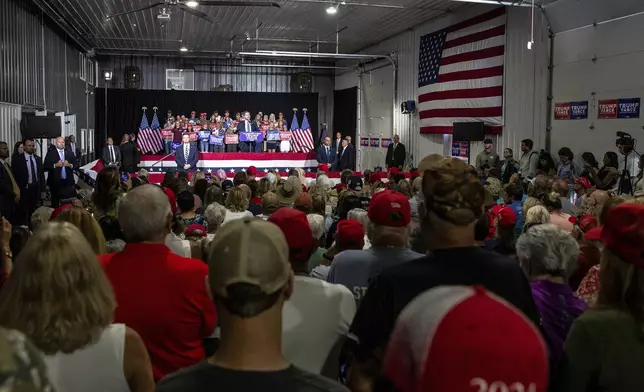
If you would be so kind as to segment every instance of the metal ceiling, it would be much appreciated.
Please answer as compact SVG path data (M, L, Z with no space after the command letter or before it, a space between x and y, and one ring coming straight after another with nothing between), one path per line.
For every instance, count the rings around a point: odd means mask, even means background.
M428 20L439 17L464 4L448 0L364 0L360 3L395 5L404 6L404 9L379 8L362 6L340 6L337 15L327 15L325 11L329 4L302 2L295 0L277 0L281 8L223 6L219 7L198 6L198 10L206 13L218 23L213 23L173 8L171 20L162 26L155 16L160 12L158 8L110 19L105 16L151 4L159 0L38 0L44 3L54 19L62 19L82 36L89 46L95 49L99 54L122 53L144 53L149 54L175 52L184 44L192 52L211 53L231 51L231 38L235 37L233 48L234 52L261 50L300 51L318 50L317 40L320 52L335 52L336 31L342 30L339 34L339 53L353 53ZM260 40L255 40L257 23Z

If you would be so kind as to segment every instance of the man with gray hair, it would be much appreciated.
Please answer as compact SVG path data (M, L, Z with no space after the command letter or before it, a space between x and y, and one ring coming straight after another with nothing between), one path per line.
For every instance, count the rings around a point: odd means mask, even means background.
M216 318L215 308L207 293L205 284L208 268L202 261L173 254L164 242L172 224L172 214L168 198L159 186L147 184L134 188L124 196L118 206L117 213L121 229L128 243L120 253L100 255L99 259L112 285L118 306L115 311L114 322L125 324L138 332L146 346L152 363L154 379L158 381L167 374L197 363L206 356L202 339L211 335L214 330Z
M370 203L368 214L367 236L371 242L371 249L363 250L347 250L336 255L331 266L328 276L327 281L333 283L341 284L351 290L358 306L366 291L369 281L378 275L383 269L418 258L423 255L408 249L409 235L409 225L411 221L410 205L407 197L396 191L387 190L374 195Z
M576 240L566 231L552 224L543 224L533 227L519 237L516 246L517 257L520 265L529 277L533 297L537 308L540 314L541 325L547 341L551 358L551 363L556 363L563 352L563 344L575 319L586 310L587 304L576 296L568 284L568 280L578 266L579 246Z

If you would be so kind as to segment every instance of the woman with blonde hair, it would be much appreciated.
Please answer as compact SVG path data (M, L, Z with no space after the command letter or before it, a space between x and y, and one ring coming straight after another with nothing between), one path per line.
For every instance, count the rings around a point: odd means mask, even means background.
M525 215L525 221L524 225L523 232L525 232L532 227L537 225L546 224L550 223L550 215L548 211L544 206L540 205L536 205L528 209Z
M54 220L60 222L68 222L77 227L91 246L95 254L103 254L107 253L106 248L106 241L102 230L99 224L93 216L85 209L72 206L62 211Z
M247 217L253 217L252 212L248 211L249 200L246 194L242 188L237 186L230 189L225 202L226 212L224 220L222 224L223 225L230 221Z
M408 180L404 179L401 179L397 184L400 188L400 193L404 194L408 199L411 199L412 195L412 188L411 184Z
M274 190L273 185L269 179L265 177L264 177L260 179L258 192L260 197L263 197L265 194Z
M94 390L105 392L137 391L150 392L154 390L151 363L146 349L139 335L123 324L112 324L116 305L113 291L92 249L79 230L69 222L52 222L44 225L34 235L16 261L11 277L5 284L0 294L0 323L4 327L18 330L26 334L40 351L44 353L49 377L57 391L84 392Z
M644 341L642 337L644 326L644 205L622 204L608 211L599 236L605 245L602 254L599 274L600 288L596 306L582 314L573 324L564 346L564 355L552 384L553 391L578 392L595 390L610 391L644 391L644 374L641 370L641 364L644 359Z

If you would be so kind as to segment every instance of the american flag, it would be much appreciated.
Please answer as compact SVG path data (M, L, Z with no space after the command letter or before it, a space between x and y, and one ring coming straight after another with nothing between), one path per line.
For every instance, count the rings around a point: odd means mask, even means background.
M505 8L501 7L434 33L421 37L419 57L419 94L420 132L427 134L451 134L454 122L484 122L488 128L487 133L496 134L500 133L503 125L503 78L505 43L505 25L506 21Z
M314 144L313 137L307 114L305 111L304 115L301 128L302 129L295 133L294 132L295 138L299 139L299 143L302 148L301 152L308 152L314 150L315 146Z
M138 140L139 148L143 154L151 153L155 153L163 149L163 140L161 135L160 126L156 112L153 117L152 127L149 126L145 111L144 111L139 129Z
M290 129L292 133L291 142L291 151L294 152L302 152L302 144L301 146L300 141L296 136L297 132L301 131L300 130L300 129L296 114L294 112L294 114Z

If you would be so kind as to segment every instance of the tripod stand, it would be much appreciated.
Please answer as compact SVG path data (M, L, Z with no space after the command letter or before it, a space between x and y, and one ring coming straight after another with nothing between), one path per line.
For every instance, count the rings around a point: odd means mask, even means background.
M624 169L619 179L618 184L617 195L633 195L634 191L633 184L631 180L631 175L629 170L629 156L632 152L641 160L641 156L634 148L627 154L621 154L625 156L624 165Z

